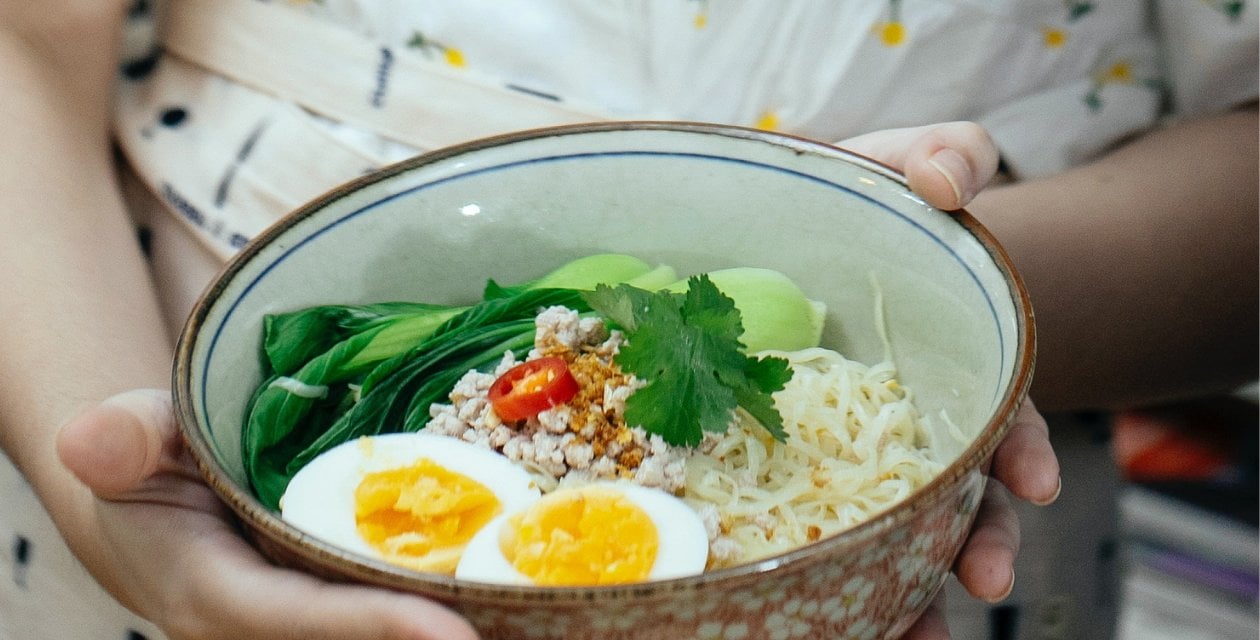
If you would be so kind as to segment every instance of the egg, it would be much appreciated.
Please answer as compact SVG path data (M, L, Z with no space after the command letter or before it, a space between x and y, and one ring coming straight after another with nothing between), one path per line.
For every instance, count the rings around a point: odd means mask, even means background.
M538 499L541 494L529 472L494 451L447 436L418 433L399 433L359 438L329 449L294 474L280 502L282 518L310 535L363 555L418 570L452 574L467 544L480 529L501 514L515 512Z
M519 585L565 586L622 584L687 576L704 572L708 557L708 533L696 512L681 500L662 490L621 483L595 483L578 487L561 488L516 511L509 511L491 522L471 539L454 574L458 580Z

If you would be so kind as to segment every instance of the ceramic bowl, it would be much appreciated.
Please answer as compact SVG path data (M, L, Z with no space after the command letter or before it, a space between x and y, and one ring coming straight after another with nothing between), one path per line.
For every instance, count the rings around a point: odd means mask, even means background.
M285 217L254 240L229 264L196 305L180 339L174 374L174 394L181 426L207 480L238 517L254 544L274 562L330 578L368 583L425 595L459 610L488 638L769 638L773 637L894 638L904 632L940 588L972 523L985 485L984 468L1027 392L1034 354L1034 328L1027 294L1003 250L970 214L936 210L908 191L904 179L887 167L827 145L761 131L681 123L617 123L538 130L491 138L423 155L335 189ZM676 267L681 275L734 266L768 267L785 273L829 309L823 344L861 362L878 362L888 346L903 383L915 389L923 413L946 413L967 439L947 452L948 466L937 478L897 506L835 537L766 560L682 579L600 588L494 587L413 572L357 556L305 535L262 506L245 486L240 439L246 405L261 376L259 357L263 315L311 305L409 299L453 304L470 302L488 277L507 283L539 276L567 260L599 252L620 252Z

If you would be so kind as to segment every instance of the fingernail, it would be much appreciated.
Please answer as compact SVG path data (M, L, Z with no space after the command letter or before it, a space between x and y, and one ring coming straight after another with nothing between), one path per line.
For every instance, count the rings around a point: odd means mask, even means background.
M1046 500L1038 501L1033 501L1033 504L1037 506L1047 506L1057 501L1062 491L1063 485L1061 476L1058 476L1056 488L1052 496Z
M957 207L962 207L965 203L969 202L974 195L971 191L972 178L970 166L960 154L952 149L943 148L931 156L927 162L937 169L950 185L955 195Z
M991 604L996 604L1003 601L1012 594L1015 583L1015 576L1014 567L1012 567L1010 574L1010 580L1004 592L996 598L986 600Z

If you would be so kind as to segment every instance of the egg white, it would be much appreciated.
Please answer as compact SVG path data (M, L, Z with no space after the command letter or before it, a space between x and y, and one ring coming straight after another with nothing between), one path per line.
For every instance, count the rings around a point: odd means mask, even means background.
M593 483L584 487L598 486L619 491L647 514L657 529L659 543L656 557L647 580L661 580L698 574L703 572L708 561L709 538L701 518L691 507L678 498L662 490L628 483ZM517 509L509 510L492 520L470 540L456 569L455 578L476 582L516 585L534 585L532 579L518 571L504 555L499 543L502 530L510 517L525 510L530 505L524 505Z
M538 499L541 492L527 471L496 452L452 437L419 432L368 436L344 443L325 452L303 467L291 480L280 502L282 518L308 534L348 550L373 558L382 558L381 554L360 536L355 519L355 491L365 474L413 465L420 459L427 458L453 472L461 474L486 486L496 496L505 512L514 512Z

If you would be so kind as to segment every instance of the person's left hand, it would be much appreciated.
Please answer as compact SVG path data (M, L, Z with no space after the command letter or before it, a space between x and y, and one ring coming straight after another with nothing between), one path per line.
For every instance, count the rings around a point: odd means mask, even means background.
M1011 428L993 455L988 486L973 527L953 568L959 582L972 596L993 604L1007 598L1014 586L1014 564L1019 546L1019 522L1007 493L1037 505L1048 505L1057 498L1060 488L1059 464L1050 443L1047 424L1029 399L1023 404ZM942 124L875 132L839 142L837 145L881 162L905 174L910 188L936 208L953 211L964 207L995 176L999 153L985 129L971 122L954 122ZM942 591L902 640L949 640L950 636L944 614Z

